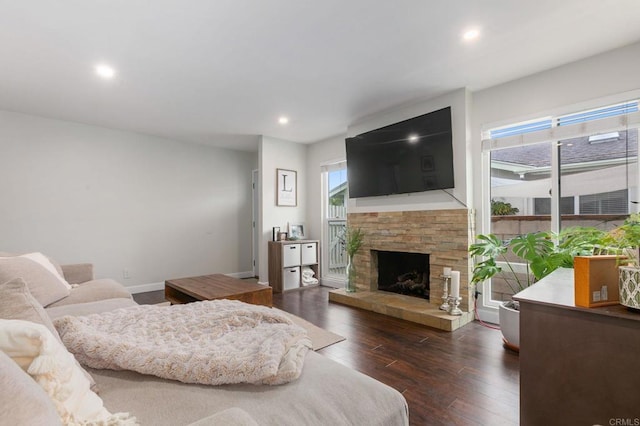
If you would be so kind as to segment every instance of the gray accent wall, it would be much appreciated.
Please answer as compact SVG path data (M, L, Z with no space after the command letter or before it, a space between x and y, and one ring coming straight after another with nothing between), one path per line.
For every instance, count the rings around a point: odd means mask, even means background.
M251 270L251 171L257 167L257 154L180 142L134 133L4 111L0 111L0 251L41 251L64 263L93 262L97 277L112 277L129 287L162 282L166 279L212 273L243 273Z

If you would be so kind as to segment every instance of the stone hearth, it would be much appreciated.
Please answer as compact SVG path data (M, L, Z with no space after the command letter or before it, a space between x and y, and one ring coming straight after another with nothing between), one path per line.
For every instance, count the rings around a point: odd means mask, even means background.
M473 314L468 311L472 301L468 286L470 267L468 249L473 233L470 211L466 209L395 212L349 213L347 220L350 227L361 228L365 234L364 244L354 258L357 274L355 293L346 293L343 289L331 291L329 295L330 301L349 305L449 331L454 330L473 320ZM412 253L424 253L429 255L430 271L430 300L380 291L377 288L377 266L371 250L386 251L400 251ZM465 313L461 316L452 316L438 309L442 301L443 288L442 273L444 267L450 267L454 270L459 270L461 277L460 294L462 298L460 309Z

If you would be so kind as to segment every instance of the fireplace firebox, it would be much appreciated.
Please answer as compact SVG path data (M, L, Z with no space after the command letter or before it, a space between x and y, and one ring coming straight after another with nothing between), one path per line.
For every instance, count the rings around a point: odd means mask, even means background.
M421 253L395 252L390 251L376 251L377 255L378 277L378 290L390 292L422 298L429 300L430 291L429 278L430 271L429 264L429 255Z

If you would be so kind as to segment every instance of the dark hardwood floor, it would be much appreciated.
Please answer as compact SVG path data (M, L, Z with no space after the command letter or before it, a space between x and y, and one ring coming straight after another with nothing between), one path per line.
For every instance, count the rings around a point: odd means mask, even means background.
M411 425L517 425L519 417L519 356L502 348L500 332L486 328L475 322L453 332L446 332L371 312L328 302L328 290L325 286L273 295L274 306L303 318L323 328L345 336L347 340L322 349L319 353L377 379L403 393L408 403ZM163 290L133 296L138 303L157 303L164 300Z

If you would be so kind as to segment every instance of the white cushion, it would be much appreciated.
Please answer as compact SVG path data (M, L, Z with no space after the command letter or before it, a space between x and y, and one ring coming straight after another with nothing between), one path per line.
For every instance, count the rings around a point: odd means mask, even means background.
M28 258L39 264L53 274L55 278L61 282L67 289L71 289L72 287L60 273L50 259L43 254L38 252L31 253L25 254L18 256L19 257Z
M42 388L10 358L4 352L0 351L0 423L16 425L61 425L59 417L52 401Z
M69 288L52 272L44 266L31 258L23 256L14 256L12 257L0 257L0 283L8 282L17 278L22 278L28 286L30 291L33 296L41 305L46 306L63 298L69 296L70 292Z
M7 283L0 284L0 318L5 319L16 319L29 321L44 325L53 334L55 338L61 341L56 329L51 321L50 317L42 306L30 293L28 287L22 278L17 278ZM94 380L84 368L82 371L91 383L91 389L97 392L97 388Z
M75 361L75 359L47 328L42 325L23 320L0 320L0 349L10 357L42 387L52 400L63 424L71 424L91 422L103 422L111 424L135 424L135 419L125 413L121 413L113 415L108 412L99 396L90 390L89 381Z
M30 321L36 323L46 326L58 340L61 340L50 318L42 306L31 294L26 284L22 278L17 278L6 283L0 283L0 318L5 319L13 319Z

